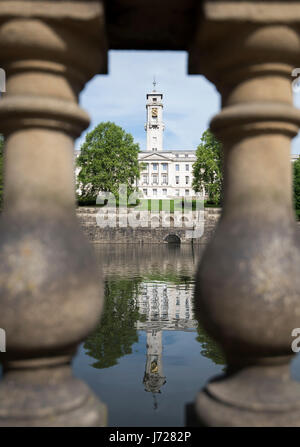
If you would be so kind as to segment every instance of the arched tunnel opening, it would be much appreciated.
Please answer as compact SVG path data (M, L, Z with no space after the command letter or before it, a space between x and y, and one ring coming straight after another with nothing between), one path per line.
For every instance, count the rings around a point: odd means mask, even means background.
M181 242L181 241L180 237L175 234L170 234L165 238L165 242L172 244L180 244Z

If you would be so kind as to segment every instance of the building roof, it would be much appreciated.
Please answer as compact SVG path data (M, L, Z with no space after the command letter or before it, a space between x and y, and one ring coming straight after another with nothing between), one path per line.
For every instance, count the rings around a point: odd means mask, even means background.
M174 154L179 153L194 153L197 151L195 150L165 150L165 149L161 151L157 151L157 153L176 153ZM150 153L150 152L146 150L142 150L139 152L144 153ZM151 153L153 153L152 151Z

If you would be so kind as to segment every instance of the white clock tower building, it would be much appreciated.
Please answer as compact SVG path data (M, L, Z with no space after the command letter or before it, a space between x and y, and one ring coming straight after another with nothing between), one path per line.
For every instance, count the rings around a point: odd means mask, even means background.
M152 93L147 94L147 101L146 108L147 112L146 117L147 121L145 125L145 129L147 133L147 144L146 151L151 152L159 152L163 150L163 133L164 129L163 116L163 103L162 105L163 94L157 93L155 89L156 82L154 79L153 85L153 89Z
M145 150L139 151L138 161L144 165L140 177L136 183L141 198L146 199L163 199L180 197L195 196L192 186L193 165L196 160L195 150L165 150L163 147L163 134L165 126L163 120L163 94L156 91L156 83L154 79L152 92L146 95L146 122L145 126L147 141Z

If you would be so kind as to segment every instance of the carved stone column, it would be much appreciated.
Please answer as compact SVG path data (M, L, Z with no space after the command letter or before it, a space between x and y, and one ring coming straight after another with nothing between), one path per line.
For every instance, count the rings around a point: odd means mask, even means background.
M191 53L190 68L191 73L203 73L216 85L222 96L222 111L211 121L211 129L222 142L224 150L224 200L222 216L213 239L207 248L200 263L196 281L195 300L198 317L205 328L222 346L227 358L228 366L226 374L210 382L196 399L196 410L201 424L213 426L300 426L300 385L290 379L289 364L291 357L292 329L300 325L300 264L299 231L296 227L292 202L290 148L290 140L297 134L300 121L300 112L292 106L291 71L300 62L300 39L297 24L300 18L300 8L293 2L245 2L205 1L204 6L204 17Z
M92 251L79 229L75 215L73 140L87 127L90 118L77 105L78 94L87 80L95 74L106 70L106 55L101 2L0 1L0 66L5 69L7 76L7 92L0 100L0 132L5 134L5 203L0 225L0 327L6 330L7 350L4 358L4 376L0 384L0 426L101 426L106 424L106 410L85 384L72 376L70 365L77 346L98 323L102 306L101 280Z

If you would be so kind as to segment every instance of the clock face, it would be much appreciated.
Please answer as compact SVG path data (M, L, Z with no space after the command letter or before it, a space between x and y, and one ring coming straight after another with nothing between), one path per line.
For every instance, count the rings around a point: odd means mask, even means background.
M152 118L157 118L158 116L158 109L156 108L152 108Z

